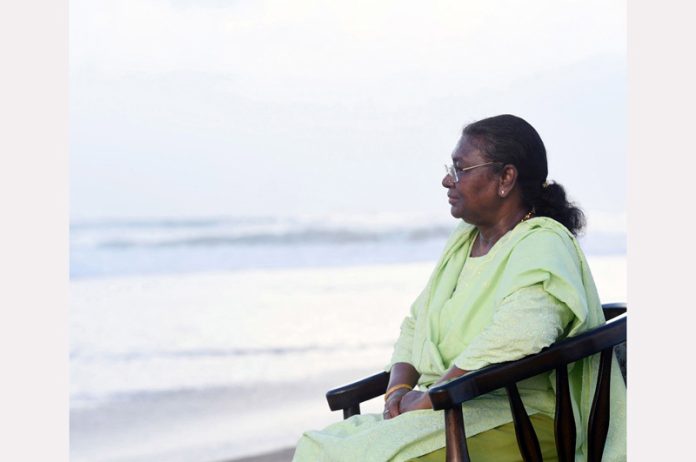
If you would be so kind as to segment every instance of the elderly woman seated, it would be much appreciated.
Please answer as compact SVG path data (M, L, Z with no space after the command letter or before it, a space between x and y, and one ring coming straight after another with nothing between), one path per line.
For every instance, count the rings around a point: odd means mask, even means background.
M404 320L387 370L391 372L382 415L357 415L322 430L306 432L298 443L293 461L445 461L444 419L441 411L434 411L427 392L430 387L494 363L515 360L537 352L564 337L576 335L604 322L600 301L588 265L575 237L585 221L581 210L567 201L563 186L549 181L545 146L535 129L523 119L508 114L468 124L454 151L441 186L446 188L451 214L462 221L452 233L429 280ZM468 448L473 462L504 462L521 460L505 392L491 392L462 405L467 426ZM552 377L547 372L517 384L539 439L544 460L556 460L553 423L555 397ZM573 405L578 422L576 460L586 460L587 442L582 430L587 422L596 366L589 358L574 364L569 373ZM620 378L611 380L611 420L603 461L625 461L625 384Z

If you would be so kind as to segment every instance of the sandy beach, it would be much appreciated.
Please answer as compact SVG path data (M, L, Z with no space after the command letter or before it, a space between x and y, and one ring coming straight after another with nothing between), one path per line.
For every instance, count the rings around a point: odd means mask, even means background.
M388 359L402 319L432 270L433 263L406 264L207 273L140 277L121 277L79 280L71 283L72 312L70 447L72 462L154 462L291 461L293 447L304 430L320 428L341 419L341 412L330 412L323 396L327 390L380 371ZM625 301L625 257L590 257L590 264L604 302ZM362 406L364 412L380 412L382 402L376 399Z
M224 462L287 462L291 461L294 452L294 448L287 448L268 453L255 456L247 457L226 461Z

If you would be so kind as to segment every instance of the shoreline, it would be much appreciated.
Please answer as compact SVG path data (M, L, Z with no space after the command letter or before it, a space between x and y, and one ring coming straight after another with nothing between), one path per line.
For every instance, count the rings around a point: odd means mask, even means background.
M203 390L184 390L136 396L91 407L73 408L70 413L70 435L71 461L84 462L98 459L107 462L278 462L291 461L295 445L304 430L322 428L341 419L340 412L329 410L324 397L326 391L374 373L378 368L369 366L364 369L349 369L317 376L302 383L258 383L244 387L222 387ZM381 405L378 399L363 405L364 412L378 412Z

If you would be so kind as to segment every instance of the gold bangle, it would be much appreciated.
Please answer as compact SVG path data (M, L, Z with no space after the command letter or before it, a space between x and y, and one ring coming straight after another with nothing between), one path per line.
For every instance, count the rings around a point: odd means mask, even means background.
M385 402L386 402L388 398L393 392L398 390L402 388L407 388L409 391L414 389L413 388L413 387L407 384L400 384L393 386L388 389L385 394Z

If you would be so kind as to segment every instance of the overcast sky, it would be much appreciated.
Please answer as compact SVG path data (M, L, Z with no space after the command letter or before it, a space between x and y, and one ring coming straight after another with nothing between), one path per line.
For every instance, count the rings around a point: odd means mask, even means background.
M547 146L551 178L565 185L570 195L589 211L624 212L626 196L626 30L624 1L458 1L444 2L370 1L72 0L70 6L71 214L73 218L250 215L341 212L449 212L441 182L446 162L463 126L477 119L502 113L517 114L536 126Z

